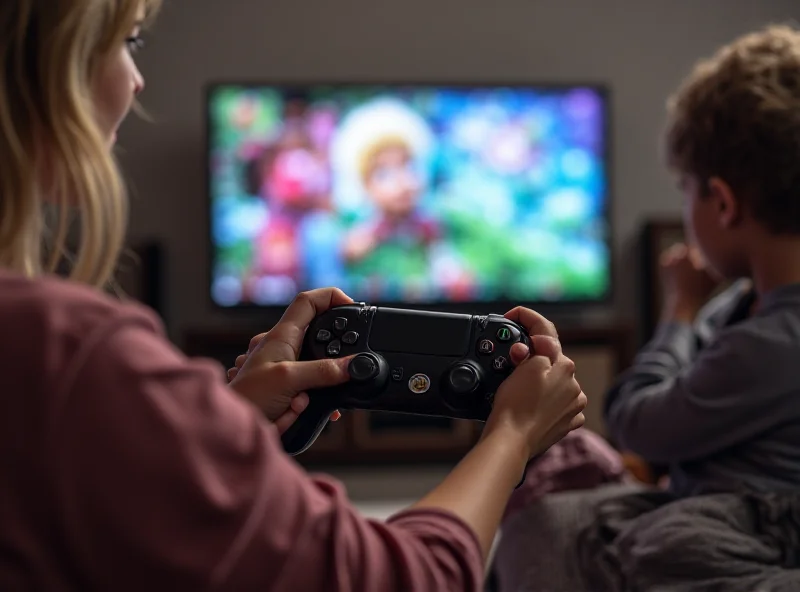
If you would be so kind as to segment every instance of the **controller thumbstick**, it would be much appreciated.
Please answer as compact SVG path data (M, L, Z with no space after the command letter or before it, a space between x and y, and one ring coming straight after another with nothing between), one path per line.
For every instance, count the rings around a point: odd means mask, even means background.
M456 394L463 395L472 392L477 386L479 382L479 376L475 369L470 365L462 364L451 369L448 379L450 390Z
M348 366L348 370L351 380L358 382L367 382L375 378L380 373L380 368L378 360L373 356L369 354L357 354L350 362Z

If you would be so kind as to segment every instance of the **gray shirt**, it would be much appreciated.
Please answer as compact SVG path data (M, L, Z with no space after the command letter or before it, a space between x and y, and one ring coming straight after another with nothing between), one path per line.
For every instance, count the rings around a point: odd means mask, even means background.
M800 284L782 287L761 297L757 311L747 316L754 298L749 282L740 281L711 301L694 324L664 323L606 397L605 417L612 437L621 448L638 454L650 462L670 465L671 488L679 495L738 490L775 491L800 489Z

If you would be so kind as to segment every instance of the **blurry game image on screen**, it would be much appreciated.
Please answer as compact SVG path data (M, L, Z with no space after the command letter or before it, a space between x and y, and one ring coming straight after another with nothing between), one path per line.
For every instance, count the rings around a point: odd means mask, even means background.
M390 304L599 301L609 295L610 273L605 93L593 87L563 87L309 86L305 87L214 85L208 93L211 248L211 297L219 307L286 305L298 291L335 285L357 300Z

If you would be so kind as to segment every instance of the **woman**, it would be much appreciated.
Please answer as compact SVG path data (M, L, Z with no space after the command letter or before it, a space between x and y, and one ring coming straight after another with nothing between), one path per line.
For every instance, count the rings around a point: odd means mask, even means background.
M125 194L112 154L116 131L144 84L133 60L143 22L154 14L158 0L20 0L0 3L0 351L3 366L0 393L0 589L169 590L478 590L482 585L482 567L506 503L528 460L583 423L586 400L574 378L574 364L562 355L551 324L526 308L507 313L531 331L537 356L518 344L512 353L517 368L496 395L496 405L479 443L440 485L411 508L382 523L367 520L354 511L341 486L329 478L309 476L281 450L279 431L290 425L307 401L304 390L347 381L346 361L297 362L298 345L310 320L329 307L351 301L341 291L327 288L299 295L272 331L253 340L252 351L239 359L230 384L208 362L186 359L169 344L151 312L107 299L100 290L112 272L125 230ZM80 213L81 239L68 281L53 278L51 271L61 262L67 224L47 229L41 212L45 203Z

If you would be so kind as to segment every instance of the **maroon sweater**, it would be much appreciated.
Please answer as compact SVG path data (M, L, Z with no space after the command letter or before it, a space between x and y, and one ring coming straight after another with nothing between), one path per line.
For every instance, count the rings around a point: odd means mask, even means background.
M227 387L221 366L208 361L187 359L167 341L155 316L142 307L120 304L92 290L54 279L30 280L0 270L0 590L172 590L410 591L480 590L484 565L476 536L461 520L445 512L427 509L403 511L385 523L360 517L338 482L322 476L310 476L283 452L274 426Z

